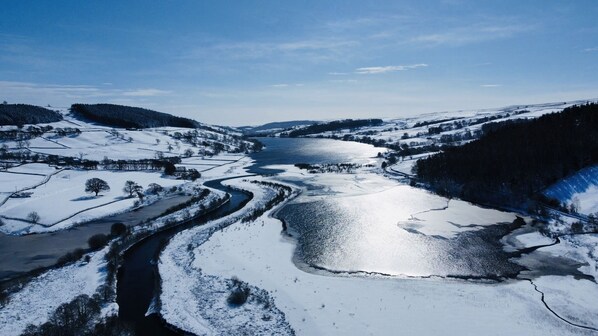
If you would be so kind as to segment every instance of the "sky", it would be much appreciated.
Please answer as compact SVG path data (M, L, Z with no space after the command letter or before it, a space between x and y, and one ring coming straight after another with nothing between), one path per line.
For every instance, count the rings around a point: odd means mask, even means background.
M0 24L0 101L67 107L74 103L112 103L144 107L221 125L252 125L281 120L389 117L407 117L429 112L498 107L512 105L598 98L598 2L594 0L513 0L320 1L234 1L222 0L139 1L22 0L3 2Z

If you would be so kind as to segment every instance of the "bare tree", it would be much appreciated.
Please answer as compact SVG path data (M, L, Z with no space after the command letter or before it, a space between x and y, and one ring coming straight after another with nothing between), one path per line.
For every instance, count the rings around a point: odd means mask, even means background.
M135 182L130 180L129 180L125 182L125 185L123 189L124 192L129 194L129 197L132 197L134 193L141 193L141 192L143 189L143 187Z
M91 193L95 193L95 197L96 196L102 191L107 191L111 190L107 182L101 179L97 178L91 178L86 181L85 186L85 192Z
M31 211L27 216L27 220L28 220L33 223L38 223L40 219L40 218L39 214L35 211Z

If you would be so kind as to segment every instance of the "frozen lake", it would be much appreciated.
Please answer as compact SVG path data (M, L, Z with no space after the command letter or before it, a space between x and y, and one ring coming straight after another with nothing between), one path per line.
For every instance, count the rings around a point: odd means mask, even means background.
M373 173L363 172L355 174L309 174L292 166L296 163L352 163L363 164L376 162L375 157L381 149L364 144L320 139L259 139L267 145L265 151L252 155L258 162L252 169L263 172L264 166L279 174L277 179L301 185L305 190L301 196L281 209L276 216L285 222L297 240L295 263L301 267L307 264L313 267L340 272L368 272L407 276L455 276L464 277L507 276L516 274L522 267L507 260L514 255L504 252L499 239L514 228L510 225L516 218L514 214L483 208L458 200L449 200L432 194L424 190L397 183Z

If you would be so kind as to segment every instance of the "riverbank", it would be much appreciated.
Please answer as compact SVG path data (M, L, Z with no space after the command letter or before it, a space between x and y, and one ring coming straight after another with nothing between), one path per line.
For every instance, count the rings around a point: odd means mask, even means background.
M255 213L261 213L268 208L270 204L274 204L291 195L288 187L271 184L264 184L261 177L253 177L249 179L237 179L225 181L227 185L253 193L253 199L242 209L230 215L182 232L173 237L160 256L159 269L161 278L160 313L167 322L177 328L196 334L207 335L228 334L242 332L253 334L269 334L290 335L295 334L286 319L285 314L275 305L270 293L254 286L250 283L246 285L251 294L249 299L239 307L226 302L235 281L232 277L225 278L206 275L192 263L197 256L194 252L198 246L210 240L212 235L231 225L236 226L251 223Z

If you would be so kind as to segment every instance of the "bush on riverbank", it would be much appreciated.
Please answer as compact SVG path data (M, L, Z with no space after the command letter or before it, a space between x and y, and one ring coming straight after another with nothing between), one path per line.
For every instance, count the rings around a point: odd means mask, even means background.
M108 243L109 239L107 235L103 234L98 234L91 236L88 240L88 244L91 250L95 250L99 249L103 247Z
M234 306L239 306L244 304L247 300L250 294L250 289L246 283L242 281L235 277L233 277L228 285L228 287L231 292L227 299L228 304Z

